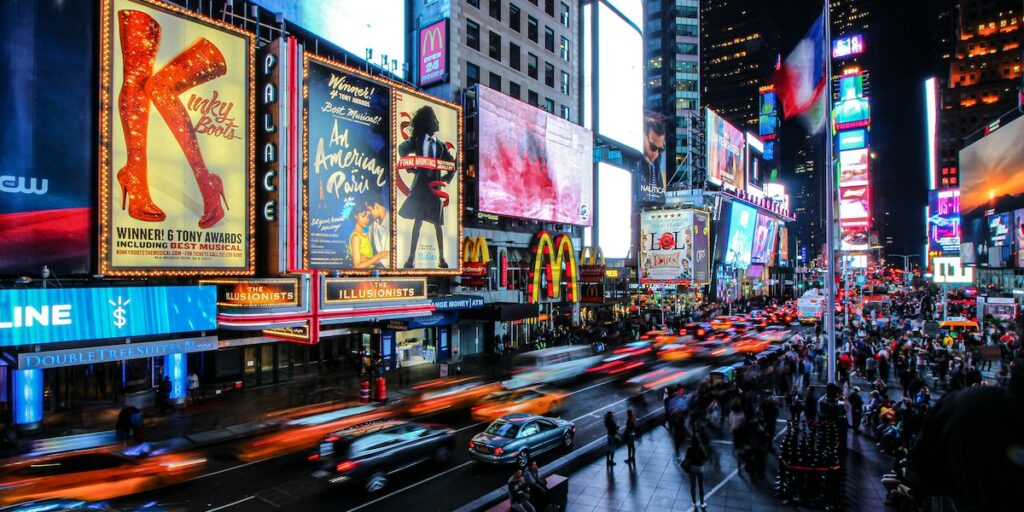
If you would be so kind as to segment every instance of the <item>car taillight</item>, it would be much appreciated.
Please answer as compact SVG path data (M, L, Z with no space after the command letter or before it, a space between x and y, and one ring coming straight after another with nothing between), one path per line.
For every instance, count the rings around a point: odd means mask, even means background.
M328 437L323 441L328 442L332 442L330 443L337 442L340 438L337 436L333 436L333 435Z
M354 461L344 461L336 466L336 470L339 472L346 472L356 467L358 463Z
M318 453L314 453L310 455L306 458L310 461L316 461L320 459L320 454Z
M470 449L474 449L476 445L474 441L470 441L469 443L469 447Z
M501 456L504 452L504 449L500 447L496 448L495 447L494 454L497 455Z

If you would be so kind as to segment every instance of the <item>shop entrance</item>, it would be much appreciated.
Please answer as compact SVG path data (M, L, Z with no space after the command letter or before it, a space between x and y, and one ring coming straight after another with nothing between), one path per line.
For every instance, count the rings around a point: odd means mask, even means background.
M423 328L396 332L398 363L399 367L408 367L436 363L437 357L436 328Z

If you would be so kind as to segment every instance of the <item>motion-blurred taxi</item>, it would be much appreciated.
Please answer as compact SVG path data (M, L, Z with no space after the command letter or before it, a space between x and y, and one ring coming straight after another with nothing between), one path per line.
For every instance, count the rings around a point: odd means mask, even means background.
M688 323L678 329L679 336L691 336L697 340L703 340L711 329L710 323Z
M0 466L0 505L8 505L30 500L61 498L88 500L103 500L145 491L182 482L196 475L207 461L193 453L171 453L131 456L118 446L93 449L25 458Z
M416 393L403 401L405 412L414 416L419 416L459 410L468 408L477 403L485 396L503 389L499 383L484 384L476 377L446 378L429 381L413 387Z
M756 354L765 350L770 346L770 342L759 338L758 336L752 335L746 335L738 338L733 344L733 348L736 352Z
M654 351L653 346L650 342L642 341L636 341L624 345L614 350L611 356L604 358L601 363L587 370L588 373L596 374L613 375L621 374L642 368L654 359Z
M504 415L516 412L520 412L538 415L547 415L561 409L567 396L565 392L539 386L534 386L518 389L494 392L486 396L479 405L475 406L471 409L471 417L477 421L492 421Z
M727 316L718 316L713 318L710 323L713 329L720 330L726 330L732 327L733 321L731 317Z
M697 346L693 343L673 343L660 346L657 353L658 360L669 362L682 361L692 358L697 353Z
M369 422L392 418L397 414L394 409L386 406L365 404L347 403L298 408L294 410L283 411L272 418L282 422L280 430L256 437L241 446L237 455L243 461L261 460L314 447L321 438L331 432Z

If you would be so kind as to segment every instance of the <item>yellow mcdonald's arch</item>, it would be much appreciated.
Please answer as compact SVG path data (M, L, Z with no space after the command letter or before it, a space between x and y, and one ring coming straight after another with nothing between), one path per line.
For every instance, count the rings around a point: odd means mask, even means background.
M580 265L605 265L605 261L601 247L586 246L581 249L580 260Z
M561 290L562 269L565 265L565 275L568 285L566 300L570 302L578 302L579 297L576 256L571 239L568 234L560 234L553 238L549 231L541 231L536 235L532 249L534 254L534 260L530 272L530 277L527 287L527 300L531 303L536 303L540 301L541 270L547 260L546 276L547 282L547 297L554 299L559 298Z
M421 48L421 54L429 52L433 52L439 49L443 49L445 43L442 31L442 24L438 24L423 35L423 48Z
M489 263L491 260L487 243L483 236L472 237L468 236L463 239L462 254L463 262L472 263Z

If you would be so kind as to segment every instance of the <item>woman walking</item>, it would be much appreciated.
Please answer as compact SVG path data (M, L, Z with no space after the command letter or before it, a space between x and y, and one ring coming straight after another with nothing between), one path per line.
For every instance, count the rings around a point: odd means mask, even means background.
M700 506L700 510L707 511L707 506L705 502L704 483L704 465L707 460L707 451L704 447L699 435L695 435L691 437L689 446L686 451L685 457L682 464L684 470L689 474L691 499L694 510L698 509L697 491L699 485Z
M627 418L623 435L625 443L627 447L627 453L628 457L624 460L628 464L635 464L635 445L637 430L637 422L634 410L630 409L627 412Z
M606 463L609 468L617 464L613 461L615 449L616 451L619 434L619 428L614 419L612 412L608 411L603 418L607 433L607 442Z

